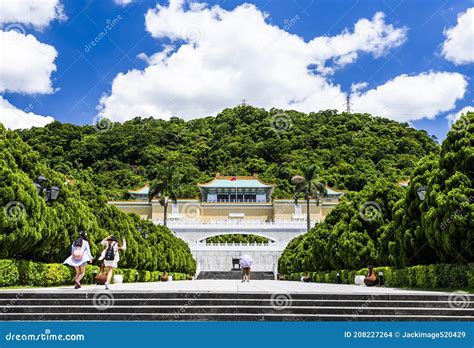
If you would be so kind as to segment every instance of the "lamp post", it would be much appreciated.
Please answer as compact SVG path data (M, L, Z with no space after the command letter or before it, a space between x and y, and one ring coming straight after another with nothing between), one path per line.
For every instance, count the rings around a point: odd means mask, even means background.
M420 187L416 190L417 194L420 200L423 201L425 200L426 191L427 191L426 187L422 187L424 186Z
M60 188L57 186L48 186L48 179L41 175L39 175L36 180L34 184L36 188L39 195L43 196L46 202L56 200L58 197L60 192Z

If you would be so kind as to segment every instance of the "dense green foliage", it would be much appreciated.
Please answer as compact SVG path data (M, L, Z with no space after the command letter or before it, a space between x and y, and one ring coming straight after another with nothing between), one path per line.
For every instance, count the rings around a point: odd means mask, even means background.
M396 210L392 227L395 235L395 242L391 243L390 254L395 255L390 263L401 266L424 263L441 262L465 263L474 261L474 187L473 183L474 171L474 113L468 113L455 123L441 147L441 152L439 156L430 156L421 161L415 170L411 181L404 198L399 204ZM422 186L427 188L425 201L421 204L416 198L416 190Z
M222 235L210 237L206 239L207 244L208 243L267 243L269 239L261 236L249 234L224 234L226 235Z
M7 260L0 260L0 287L9 286L58 286L71 284L75 274L74 269L65 265L56 263L44 263L22 260ZM164 272L156 271L138 271L134 269L122 268L115 270L114 274L122 274L124 282L133 282L137 281L144 282L159 281ZM94 280L94 275L99 272L99 266L87 266L86 273L82 281L83 284L93 284ZM189 278L188 274L178 273L169 273L173 276L173 280L185 280Z
M412 175L410 183L406 189L384 178L368 184L360 192L347 194L343 198L343 203L337 206L324 221L313 228L308 234L301 236L290 242L279 261L279 269L284 274L298 272L349 269L358 269L370 264L402 267L413 265L436 263L466 263L474 261L474 188L473 184L474 164L474 113L467 113L455 124L444 141L439 155L430 155L420 160ZM426 187L426 197L423 202L418 198L417 188Z
M54 171L40 161L40 155L18 137L14 132L8 131L0 124L0 206L3 210L0 216L0 258L10 258L32 260L44 262L61 262L70 255L71 245L79 230L84 229L88 232L93 256L98 257L102 249L99 243L102 239L111 234L127 239L127 250L122 253L120 266L151 271L172 271L188 273L194 273L195 262L186 243L172 234L166 227L156 226L151 222L141 220L138 216L127 214L108 204L104 190L88 180L77 179L72 183L66 180L63 174ZM60 187L61 191L56 201L47 203L38 194L33 181L40 174L48 178L50 183ZM148 232L148 239L142 238L138 230Z
M250 175L257 173L263 180L277 184L274 194L276 198L292 197L294 191L289 178L299 173L300 165L316 164L321 170L320 176L328 184L339 188L358 191L378 177L383 176L395 181L409 176L417 160L430 153L438 151L438 145L426 133L397 122L364 114L340 114L331 110L307 114L294 111L266 110L245 106L226 109L216 116L185 121L175 117L168 121L156 119L136 119L123 123L110 123L112 127L101 132L97 131L91 126L77 126L55 122L43 128L35 128L18 132L22 138L46 159L51 168L77 179L86 178L101 187L107 188L108 198L125 198L127 190L155 180L158 164L163 162L174 163L184 176L184 182L176 193L180 198L195 197L200 195L195 183L208 181L218 172L224 175Z
M385 286L394 287L407 287L412 288L435 289L445 288L446 289L474 289L474 263L465 265L449 264L420 265L399 269L392 267L377 267L375 270L376 273L383 271ZM329 283L337 283L337 273L339 273L343 284L354 284L355 275L366 275L368 269L364 268L357 271L350 270L346 270L326 272L307 272L312 282ZM299 281L305 273L299 272L290 274L285 279Z

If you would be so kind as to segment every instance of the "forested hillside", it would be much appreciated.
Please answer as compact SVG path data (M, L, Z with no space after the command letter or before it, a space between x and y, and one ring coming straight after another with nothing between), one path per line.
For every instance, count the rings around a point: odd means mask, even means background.
M95 185L93 180L82 180L78 177L73 181L67 181L64 175L48 167L42 160L42 156L21 140L16 133L6 130L0 123L0 206L2 210L0 214L0 259L11 258L62 263L70 253L70 247L79 230L83 229L87 231L91 242L92 254L97 258L102 250L99 241L111 234L127 240L127 250L123 252L120 263L121 267L152 271L156 270L180 272L193 274L196 266L187 244L174 236L166 227L156 226L151 222L142 220L137 216L124 213L107 204L106 190ZM46 202L37 192L34 181L40 174L49 179L49 184L58 186L61 190L57 200Z
M400 267L424 264L449 263L464 264L474 261L474 113L469 113L458 120L442 144L440 155L433 154L420 159L412 174L410 183L406 189L384 178L369 184L359 192L345 195L342 202L328 215L326 219L304 235L291 241L279 261L279 268L282 273L349 269L358 270L369 264ZM425 200L421 200L416 191L422 187L426 188Z
M439 151L439 147L427 133L393 121L364 114L339 114L332 110L306 114L294 111L266 110L245 106L224 110L218 116L186 121L174 117L168 121L156 119L135 119L122 124L102 122L98 125L77 126L55 122L43 128L35 128L18 132L23 139L38 152L50 167L72 178L89 180L106 189L109 198L126 198L127 189L134 188L154 179L157 165L165 163L174 163L185 176L185 184L180 188L179 197L196 197L198 193L195 183L209 180L218 172L224 175L250 175L257 173L263 180L277 184L273 197L281 198L292 196L293 189L288 179L298 172L300 164L316 163L321 171L320 175L328 185L341 189L359 191L367 184L382 176L393 182L409 176L418 160L428 154Z

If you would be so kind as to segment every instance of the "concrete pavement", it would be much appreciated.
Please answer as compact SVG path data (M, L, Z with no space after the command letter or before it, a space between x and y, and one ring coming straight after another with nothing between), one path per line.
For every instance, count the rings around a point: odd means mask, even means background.
M375 294L379 295L386 294L450 294L445 292L407 290L383 287L371 287L343 284L307 283L292 281L258 280L243 283L239 280L194 280L192 281L154 282L144 283L132 283L114 284L110 286L112 291L131 291L135 292L139 291L150 292L214 292L219 293L224 292L241 293L294 293L317 294ZM70 291L74 292L93 291L102 291L105 287L93 285L84 285L80 290L75 290L72 285L58 287L21 289L21 291L32 292ZM12 293L15 289L7 289Z

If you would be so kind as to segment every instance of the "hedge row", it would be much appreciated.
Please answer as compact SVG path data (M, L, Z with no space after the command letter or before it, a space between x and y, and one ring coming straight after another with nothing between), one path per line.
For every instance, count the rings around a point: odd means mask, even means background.
M48 264L22 260L16 260L4 259L0 261L0 287L13 286L39 286L44 287L66 285L72 284L75 273L74 268L61 264ZM154 282L159 281L164 272L156 271L152 272L148 271L138 271L134 269L116 269L114 273L123 275L123 282L135 282L138 273L138 282ZM99 267L88 265L86 268L86 273L81 283L86 284L92 284L94 279L95 273L99 273ZM173 276L173 280L182 280L191 279L191 276L181 273L168 273Z
M397 269L392 267L375 267L377 273L383 270L385 286L392 287L402 287L432 289L441 288L466 289L474 289L474 263L464 265L446 264L424 265L414 266L401 269ZM365 275L367 268L356 271L347 270L324 272L308 272L312 282L327 283L337 283L337 274L340 273L342 284L354 284L355 275ZM285 275L281 278L298 282L305 273L294 273Z

